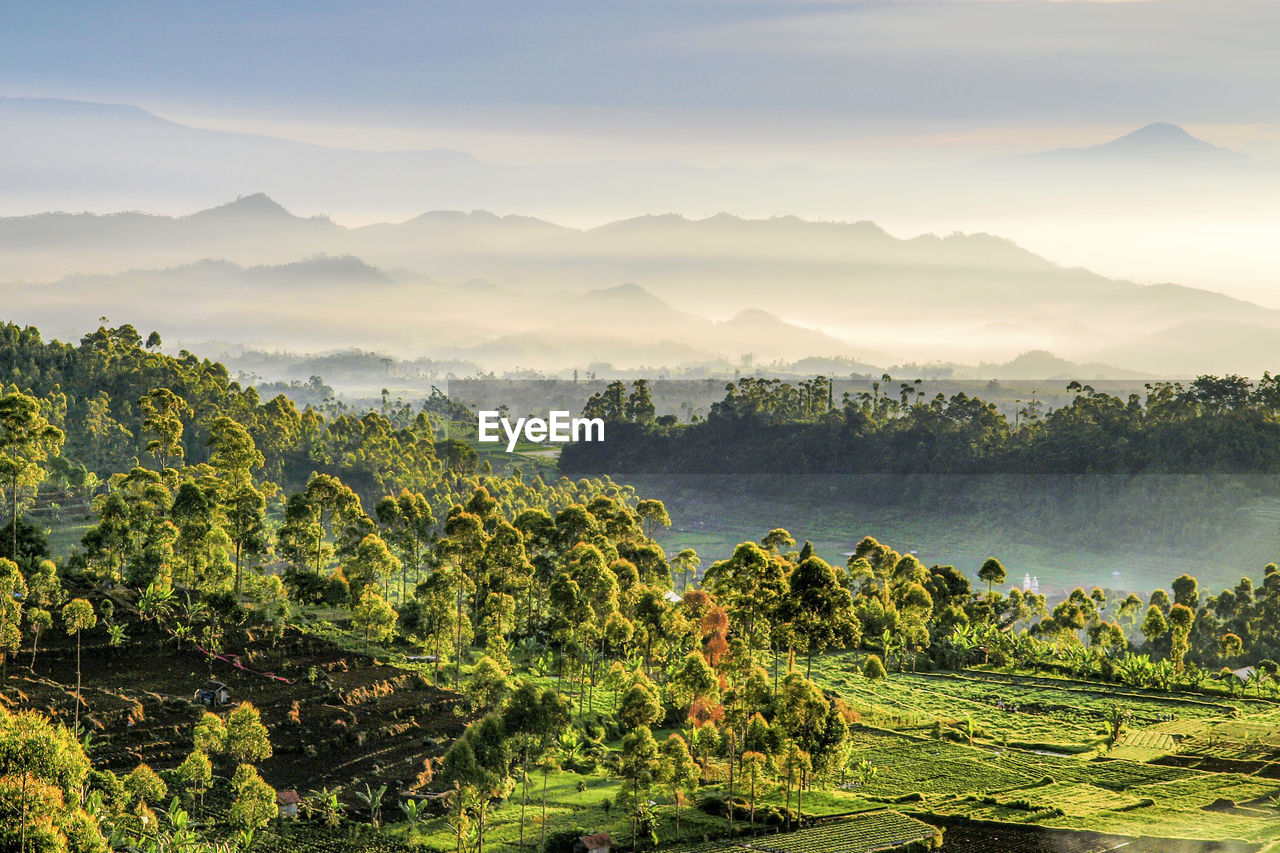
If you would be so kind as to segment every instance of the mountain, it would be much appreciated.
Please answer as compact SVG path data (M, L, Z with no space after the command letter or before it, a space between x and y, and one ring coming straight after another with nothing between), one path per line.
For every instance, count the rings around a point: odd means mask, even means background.
M1237 230L1219 227L1220 222L1264 232L1280 215L1280 170L1194 138L1172 125L1158 124L1088 147L984 160L975 165L887 167L885 159L854 145L843 162L820 168L782 164L766 168L708 167L667 160L593 160L547 164L519 162L526 154L514 148L509 161L486 160L455 148L412 150L358 150L254 134L208 130L165 119L134 106L0 97L0 216L41 210L182 212L212 206L238 193L263 192L300 215L291 240L262 243L254 256L236 256L236 262L281 264L315 252L355 254L386 268L422 268L435 240L451 255L446 218L431 214L414 227L427 238L415 252L404 246L404 229L389 237L372 225L359 246L326 245L309 217L320 213L351 224L409 220L425 211L457 211L450 222L463 238L491 226L467 211L519 213L545 222L503 216L505 251L543 255L560 237L550 222L596 225L663 211L681 212L700 224L695 240L737 242L739 225L706 214L724 210L751 222L771 222L757 233L784 234L784 256L835 244L817 225L842 232L849 248L876 243L871 217L897 234L980 232L1002 235L1062 263L1136 275L1147 281L1238 282L1261 289L1280 277L1280 255L1259 250L1243 256ZM77 257L26 255L18 267L0 250L7 279L50 280L79 271L122 271L139 265L122 246L110 265L72 266ZM680 223L655 217L594 235L595 252L665 227L693 237ZM580 264L576 288L616 285L618 278L585 280L606 269ZM175 266L198 258L171 252L146 266ZM500 279L523 272L518 263L487 266ZM996 253L985 247L981 264L991 264ZM790 224L778 212L804 214ZM383 236L394 246L376 252Z
M1124 363L1138 369L1189 378L1208 373L1237 373L1258 378L1265 371L1276 373L1280 366L1280 330L1266 325L1207 317L1176 324L1145 335L1136 336L1093 353L1092 358L1103 361Z
M1057 149L1029 156L1041 162L1077 166L1142 166L1161 169L1178 166L1219 167L1242 167L1255 164L1251 157L1238 152L1217 146L1193 136L1181 127L1173 124L1159 122L1147 125L1121 137L1094 146Z
M847 357L867 351L814 329L786 322L762 310L745 311L724 322L678 310L636 283L582 292L519 290L484 281L444 284L410 271L387 271L353 256L319 255L286 264L244 266L225 260L203 260L171 268L68 276L55 282L6 286L5 316L0 318L37 326L49 335L73 340L104 317L148 330L157 329L169 341L235 341L257 347L326 351L335 348L370 348L427 358L469 360L492 370L524 368L555 372L597 361L628 367L642 365L665 367L725 361L736 363L749 354L762 360L791 360L814 355ZM260 196L230 213L224 208L217 214L274 219L287 217Z
M17 320L34 312L51 328L79 331L102 314L141 325L200 324L189 309L198 306L224 326L190 334L263 343L380 347L416 354L450 348L469 358L490 341L513 357L568 349L556 341L578 341L582 358L611 360L609 341L676 341L702 356L736 360L750 353L757 363L823 356L868 360L1000 364L1030 350L1049 350L1074 364L1095 362L1160 374L1169 372L1148 358L1110 354L1113 347L1188 324L1211 321L1280 330L1280 312L1209 291L1172 284L1141 285L1051 263L1009 241L986 233L897 238L870 222L811 222L796 218L647 216L580 231L524 216L438 210L398 222L349 229L322 217L297 217L266 194L256 194L185 216L56 214L0 219L0 266L16 284L6 305ZM1234 344L1228 335L1214 363L1233 363ZM267 303L272 298L295 300L282 308Z
M251 187L288 200L296 210L333 211L350 218L408 217L429 208L519 210L613 218L643 210L682 208L693 198L715 197L730 206L749 201L769 176L753 177L738 169L706 169L670 162L588 162L546 166L484 162L463 151L446 148L381 151L324 146L263 135L210 130L169 121L134 106L48 99L0 97L0 186L6 187L0 214L37 209L81 210L142 209L174 211L212 202L239 188ZM799 191L817 190L824 184L821 176L813 175Z

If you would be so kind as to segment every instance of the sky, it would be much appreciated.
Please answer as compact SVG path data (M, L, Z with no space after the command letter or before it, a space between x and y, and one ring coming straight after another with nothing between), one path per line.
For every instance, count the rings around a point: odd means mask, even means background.
M660 161L709 168L777 169L780 182L795 166L843 175L948 166L1066 146L1094 145L1155 121L1177 123L1203 139L1280 165L1279 67L1273 39L1280 30L1280 4L1272 0L510 0L376 2L128 0L110 3L65 1L7 5L0 27L0 96L45 97L135 105L191 126L270 135L326 145L375 150L451 148L500 164ZM899 234L984 230L1007 236L1059 263L1141 281L1177 281L1227 292L1280 308L1280 253L1274 248L1280 205L1238 223L1189 207L1176 224L1161 213L1145 223L1118 208L1066 224L1016 215L964 217L954 209L900 212L851 203L851 198L813 198L812 203L767 210L816 218L871 218ZM352 225L381 213L320 210ZM710 198L685 214L704 215L728 208ZM558 221L578 226L600 223L568 213Z
M973 156L1092 141L1160 119L1207 131L1218 142L1256 153L1280 149L1272 98L1280 68L1274 60L1273 35L1280 27L1280 4L1258 0L837 0L806 2L739 0L582 0L442 2L166 2L62 2L11 5L0 30L0 94L130 103L191 124L369 148L449 146L509 162L545 162L593 157L666 157L704 165L776 165L799 162L830 167L903 161L961 162Z

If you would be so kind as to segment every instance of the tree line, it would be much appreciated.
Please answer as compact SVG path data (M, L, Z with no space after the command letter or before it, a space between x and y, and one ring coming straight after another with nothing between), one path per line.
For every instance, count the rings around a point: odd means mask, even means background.
M1075 381L1066 386L1075 395L1070 403L1046 412L1030 406L1013 425L995 404L962 392L925 398L918 383L901 382L895 394L888 378L866 391L834 398L830 381L822 377L793 384L779 380L747 378L726 384L725 394L704 419L680 425L672 415L655 417L644 382L636 382L630 395L620 381L587 403L583 413L610 419L607 442L567 446L561 456L562 471L722 473L881 473L978 474L1001 473L1113 474L1128 473L1275 473L1280 471L1280 378L1268 373L1255 382L1236 375L1199 377L1192 382L1157 382L1146 385L1146 395L1114 396Z

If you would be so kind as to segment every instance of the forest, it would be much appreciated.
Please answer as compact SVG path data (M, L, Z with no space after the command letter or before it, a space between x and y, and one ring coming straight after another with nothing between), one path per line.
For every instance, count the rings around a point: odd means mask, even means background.
M619 849L733 850L766 833L770 850L925 850L979 837L996 849L1130 842L1134 850L1256 850L1280 838L1275 720L1280 717L1280 568L1239 566L1240 583L1215 593L1184 573L1163 588L1116 594L1080 587L1057 600L1020 587L995 555L978 566L928 565L863 531L852 554L832 560L780 527L716 556L662 547L671 519L663 502L608 478L545 479L518 467L503 473L444 429L459 412L446 398L361 411L304 407L232 382L225 367L184 352L173 358L130 326L95 329L75 344L43 341L36 329L0 326L0 522L0 849L20 851L447 850L527 849L560 853L603 831ZM1145 403L1116 401L1082 387L1075 403L1013 431L978 400L912 402L876 394L835 408L824 383L736 383L705 423L680 426L654 416L642 382L608 389L586 407L677 453L711 438L750 456L761 451L752 434L790 431L801 459L819 435L905 463L909 439L980 464L1049 457L1066 435L1130 429L1135 449L1111 464L1136 464L1163 439L1252 434L1256 458L1267 459L1275 382L1203 378L1187 386L1153 386Z
M1280 470L1280 378L1267 373L1255 382L1237 375L1201 376L1189 382L1160 381L1146 384L1146 396L1116 397L1079 382L1067 383L1072 402L1051 410L1031 399L1020 401L1013 424L994 404L962 392L925 399L919 381L894 383L887 374L867 391L833 397L831 380L821 377L796 382L746 377L726 384L724 397L704 417L685 424L670 416L655 416L645 380L634 381L630 390L619 380L589 400L583 411L610 421L610 441L601 445L577 444L562 453L561 469L569 473L585 471L719 473L1068 474L1202 473L1223 474L1273 474Z

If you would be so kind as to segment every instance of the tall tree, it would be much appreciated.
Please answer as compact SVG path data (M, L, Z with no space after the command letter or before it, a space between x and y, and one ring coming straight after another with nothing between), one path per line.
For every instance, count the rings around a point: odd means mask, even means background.
M97 622L97 617L90 602L82 598L76 598L67 603L62 609L62 618L67 634L76 636L76 703L73 729L79 731L79 716L81 701L81 636L84 631L93 628Z
M811 671L812 656L839 642L854 642L857 626L851 618L852 596L843 580L844 570L830 565L816 556L811 556L796 566L790 578L790 588L787 598L787 606L795 632L802 640L807 656L807 670Z
M11 528L12 554L16 557L18 553L18 524L20 508L20 489L34 488L43 480L45 473L43 466L50 456L56 455L64 442L65 434L46 419L36 398L15 392L0 397L0 477L9 493L12 521Z
M659 748L648 725L639 725L622 739L619 774L623 782L618 796L619 804L626 808L631 820L631 849L636 850L639 821L651 797L652 790L656 781L659 758Z
M16 563L6 558L0 558L0 654L6 674L9 656L20 648L23 601L27 596L28 590L27 585Z
M183 437L184 428L183 417L191 417L192 411L185 401L167 388L155 388L138 400L138 406L143 416L142 431L150 436L145 450L152 454L161 470L169 467L169 462L181 460L184 456Z
M675 839L678 843L680 837L680 811L682 803L692 798L696 794L699 768L692 758L686 741L678 733L673 733L660 745L661 761L659 769L659 777L670 793L675 809Z

